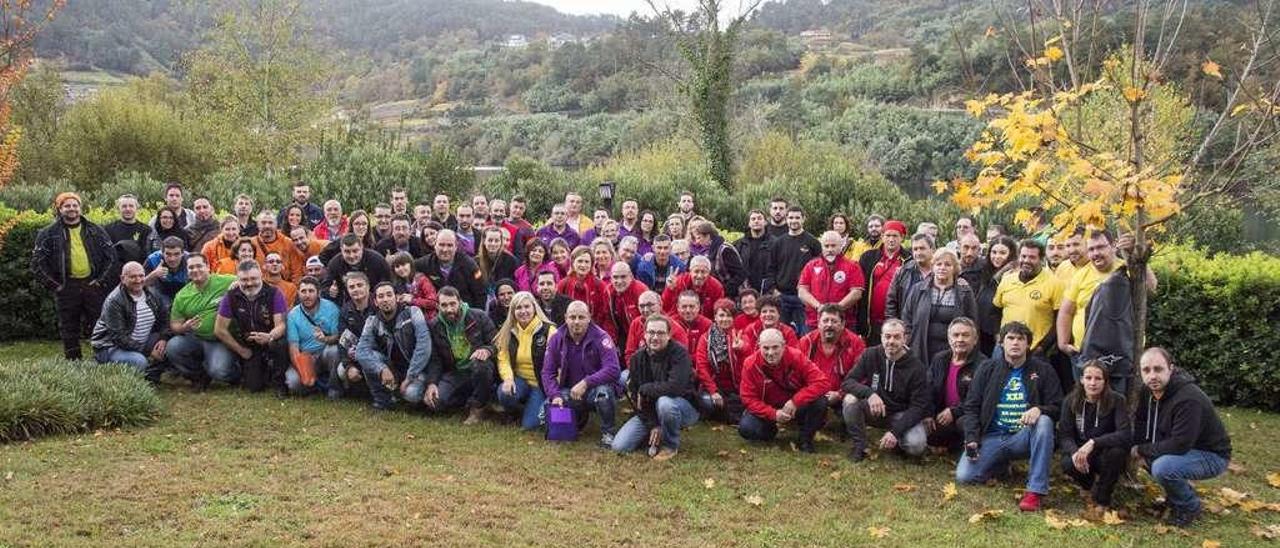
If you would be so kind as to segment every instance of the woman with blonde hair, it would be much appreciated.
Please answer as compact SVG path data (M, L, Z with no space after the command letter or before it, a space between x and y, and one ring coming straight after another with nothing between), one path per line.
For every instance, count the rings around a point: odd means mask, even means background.
M949 348L948 331L951 321L958 317L975 318L977 314L977 306L975 292L966 281L958 277L960 269L958 256L951 250L945 247L935 251L932 259L931 272L908 290L901 318L906 326L909 346L914 355L923 361L931 360L934 354Z
M531 292L521 291L513 295L505 320L498 330L494 340L500 383L497 389L497 401L509 414L521 413L520 425L523 430L537 429L545 420L545 395L538 383L549 338L555 333L556 327L547 317Z

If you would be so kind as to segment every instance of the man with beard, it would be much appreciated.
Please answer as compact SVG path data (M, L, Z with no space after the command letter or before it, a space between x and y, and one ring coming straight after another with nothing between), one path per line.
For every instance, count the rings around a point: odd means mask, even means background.
M106 280L115 272L116 258L110 236L101 228L82 216L80 197L75 193L63 192L54 199L55 221L37 233L31 261L31 270L34 278L54 294L60 336L62 340L64 357L69 360L79 360L82 356L80 339L85 323L97 320L102 313L104 291L112 284Z
M884 225L886 221L884 217L878 214L872 214L868 216L866 223L866 229L867 237L864 239L854 239L850 244L846 252L846 256L852 260L858 261L867 251L880 247L883 230Z
M341 254L330 261L326 268L331 282L329 296L340 301L346 298L341 284L336 282L344 277L348 272L360 272L365 274L373 285L390 280L391 276L390 268L383 256L372 250L365 249L359 237L353 234L343 236L340 243Z
M1086 231L1084 227L1079 227L1063 242L1063 251L1064 257L1054 269L1054 273L1065 286L1069 284L1077 271L1089 265L1089 258L1086 252L1085 239Z
M463 204L458 207L456 211L456 220L457 228L455 232L458 239L458 249L468 256L475 257L477 253L477 249L481 241L481 237L479 232L474 225L474 211L470 205Z
M748 231L744 236L733 243L740 257L745 270L746 282L746 287L764 294L768 293L772 288L772 272L770 268L770 244L771 238L766 231L766 216L761 210L751 210L748 215Z
M1018 248L1018 271L1006 273L1001 279L993 298L993 305L1002 309L1001 325L1016 321L1026 324L1032 330L1031 353L1045 354L1048 350L1056 347L1056 338L1053 333L1056 311L1061 307L1063 287L1059 280L1044 267L1044 246L1034 239L1024 239ZM1070 372L1066 370L1067 376L1060 375L1060 381L1071 381Z
M317 239L333 241L339 239L348 232L349 228L348 223L348 218L344 215L341 203L337 200L330 199L323 203L324 218L314 227L313 232Z
M627 263L619 261L612 266L610 276L610 283L606 291L609 306L608 315L610 319L610 324L606 330L613 337L619 348L631 347L630 328L634 320L640 317L640 311L638 305L641 295L648 290L643 284L635 280Z
M391 188L390 195L390 203L392 215L406 215L410 214L409 207L409 201L406 189L399 187Z
M627 198L621 204L621 210L619 224L618 235L620 239L629 236L635 236L639 237L639 203L634 199Z
M439 194L434 197L432 204L432 219L441 224L444 228L456 231L458 228L458 223L456 218L451 212L451 206L449 197L444 194Z
M292 281L300 279L303 273L305 260L302 255L294 245L292 240L278 231L276 220L269 211L264 210L257 216L258 235L253 238L254 246L256 250L256 259L259 264L264 264L267 253L278 253L284 261L283 278Z
M303 182L295 182L292 187L292 205L296 205L303 210L303 223L309 229L313 229L325 219L324 211L318 206L310 202L311 192L310 186ZM286 216L290 205L285 205L279 212L275 219L276 226L287 226Z
M807 331L805 316L805 308L798 295L798 286L800 274L808 262L821 254L821 243L804 229L805 216L803 209L798 206L791 206L787 212L788 233L776 237L771 244L771 267L774 277L774 285L781 299L783 322L788 324L800 335Z
M687 340L691 342L699 341L710 328L713 322L701 313L701 304L698 295L690 290L685 290L677 299L675 321L687 334Z
M536 277L535 286L535 296L540 306L552 322L558 326L564 325L564 316L568 306L573 301L557 292L557 282L555 273L548 271L540 271Z
M885 322L881 330L881 345L867 349L841 385L845 393L842 413L852 445L848 458L854 462L861 462L867 455L866 428L868 424L887 429L878 444L881 450L900 450L908 456L920 457L927 448L927 432L923 422L929 415L931 408L930 389L924 364L907 350L905 326L900 320L890 319Z
M284 260L279 254L273 252L266 255L263 267L263 282L277 289L283 294L287 308L292 308L295 304L298 288L297 284L284 279L282 275Z
M183 246L183 241L179 238L171 236L163 241L161 249L150 254L143 266L147 273L144 282L147 286L154 286L166 304L171 302L176 295L188 282L186 260L188 255Z
M169 328L168 309L160 295L145 287L143 267L137 263L131 262L122 266L120 284L105 298L102 314L95 324L91 338L95 361L99 363L122 363L132 367L152 382L158 382L160 370L154 366L164 360L167 340L170 336Z
M592 410L600 416L602 437L599 445L610 448L614 440L617 399L616 387L620 374L617 348L604 330L592 323L589 307L583 301L573 301L566 311L566 328L557 330L549 341L540 381L552 407L571 407L575 412L579 431L585 425Z
M842 383L867 348L861 338L846 328L844 321L845 315L844 310L833 304L822 305L819 311L816 329L800 339L798 349L813 362L827 376L828 388L825 395L830 406L837 412L841 411L842 401L846 393L842 387Z
M652 459L661 462L669 460L677 454L680 446L680 430L689 427L700 418L689 399L694 393L693 369L690 353L684 346L671 343L671 322L663 316L656 315L646 320L644 348L635 354L628 366L629 375L625 390L636 412L622 427L613 441L612 448L615 452L626 453L647 445Z
M496 376L496 364L493 345L496 329L482 309L474 309L462 301L457 290L452 287L442 287L437 294L439 311L432 327L441 345L434 347L434 359L429 362L425 379L426 387L423 402L429 411L441 412L465 406L468 410L464 425L478 424L494 393L494 380Z
M426 254L421 241L412 235L412 220L406 215L399 214L392 217L390 221L390 236L379 241L375 246L375 251L388 259L397 252L405 252L416 259Z
M768 224L765 230L770 239L786 235L790 231L787 221L787 217L789 204L785 198L775 196L770 201L769 210L770 216L768 220Z
M375 240L378 241L391 237L391 227L393 215L390 204L380 203L374 206L374 215L375 224L372 229L374 234Z
M282 293L263 282L261 268L255 260L244 260L237 268L237 287L229 290L221 301L215 321L214 335L239 358L243 386L252 392L259 392L269 387L280 397L287 395L283 370L289 364L285 339L287 307Z
M124 194L119 197L116 202L119 219L108 224L104 228L115 248L117 257L119 262L143 262L146 258L144 251L150 238L151 232L151 227L137 220L138 199L132 194Z
M253 213L254 203L251 197L245 194L240 194L235 198L235 202L233 208L233 213L240 227L240 236L245 237L252 237L257 235L257 225L253 218Z
M844 243L839 234L833 231L826 231L820 240L822 251L821 256L809 261L801 272L798 284L798 296L805 305L806 322L809 329L816 328L819 316L818 311L826 305L832 304L845 313L843 325L856 326L856 304L861 297L865 282L860 266L840 253Z
M181 289L174 298L170 313L170 329L173 335L166 348L166 357L178 372L193 383L197 390L204 390L212 380L230 384L240 378L234 354L214 335L217 312L221 301L236 279L234 275L211 274L208 260L204 255L192 254L187 259L188 284Z
M329 240L322 240L314 238L312 231L306 229L302 227L293 227L289 236L298 252L298 253L306 262L315 257L320 262L322 267L325 264L323 260L319 258L329 244Z
M334 283L342 283L346 288L347 299L342 304L340 312L340 327L339 344L341 360L329 379L327 397L331 399L340 399L350 388L365 385L361 367L356 355L357 346L368 318L376 313L376 308L371 295L368 277L361 273L355 272Z
M959 278L965 280L973 289L982 287L983 261L981 257L982 249L981 241L976 234L966 234L959 237L957 241L957 251L960 263L960 269Z
M663 314L661 310L661 297L654 291L645 291L637 298L637 315L631 322L627 330L626 344L624 345L623 364L629 364L632 357L643 343L646 319L656 314L660 314L671 320L671 337L673 341L683 345L688 349L693 348L697 341L689 339L689 335L686 329L670 315ZM623 375L624 385L626 380L626 373L624 370Z
M291 393L304 394L316 385L317 378L329 379L340 361L341 354L338 344L340 336L340 309L336 304L320 297L319 279L305 276L298 284L298 304L290 310L287 320L287 336L291 366L286 373L286 383Z
M214 209L208 197L197 197L193 202L194 216L193 221L185 227L187 232L191 251L200 250L205 244L218 236L220 225L214 218Z
M432 355L432 338L422 310L417 307L398 303L394 286L389 282L383 282L376 286L374 297L376 312L367 318L357 345L355 354L372 397L372 407L377 410L391 410L394 406L394 393L398 392L401 398L410 405L421 404L425 390L425 372Z
M886 306L893 279L908 257L908 253L900 246L906 231L906 225L900 221L892 220L885 223L880 240L882 244L863 253L859 260L859 265L866 278L867 287L864 292L865 297L859 311L857 327L867 340L879 340L879 329L886 316Z

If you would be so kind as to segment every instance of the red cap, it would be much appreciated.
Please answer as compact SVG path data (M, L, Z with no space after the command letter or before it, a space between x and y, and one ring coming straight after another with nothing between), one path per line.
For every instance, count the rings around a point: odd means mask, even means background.
M902 221L896 220L889 220L883 225L882 230L884 232L891 230L897 231L900 235L905 236L907 233L907 227Z

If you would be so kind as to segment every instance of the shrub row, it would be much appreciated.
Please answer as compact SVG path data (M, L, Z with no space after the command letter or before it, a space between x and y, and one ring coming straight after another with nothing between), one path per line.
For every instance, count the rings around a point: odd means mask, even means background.
M60 359L46 358L0 364L0 443L33 439L44 436L84 432L102 428L132 427L147 424L159 417L161 409L160 398L153 388L130 367L122 365L99 365L86 362L70 362Z

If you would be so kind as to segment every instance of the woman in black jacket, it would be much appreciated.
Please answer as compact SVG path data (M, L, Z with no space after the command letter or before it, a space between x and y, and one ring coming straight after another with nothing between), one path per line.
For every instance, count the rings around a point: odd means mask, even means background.
M1062 469L1066 475L1076 481L1081 488L1090 490L1092 502L1104 510L1111 505L1114 486L1125 470L1130 441L1130 419L1124 396L1111 389L1107 367L1095 359L1084 364L1082 375L1072 392L1065 398L1061 418L1057 424L1057 444L1063 454Z
M973 318L978 312L974 290L963 279L959 279L959 259L951 249L941 248L934 253L932 264L932 273L913 285L908 291L902 310L902 319L907 328L910 351L922 361L931 359L933 355L948 348L948 330L953 320L960 317Z
M973 288L976 294L978 313L976 319L979 325L979 350L988 355L992 355L996 341L996 335L1001 328L1002 310L993 305L993 298L1001 278L1008 272L1016 267L1015 257L1017 246L1012 237L1000 236L990 242L986 251L986 256L982 262L983 267L979 277L980 285Z

